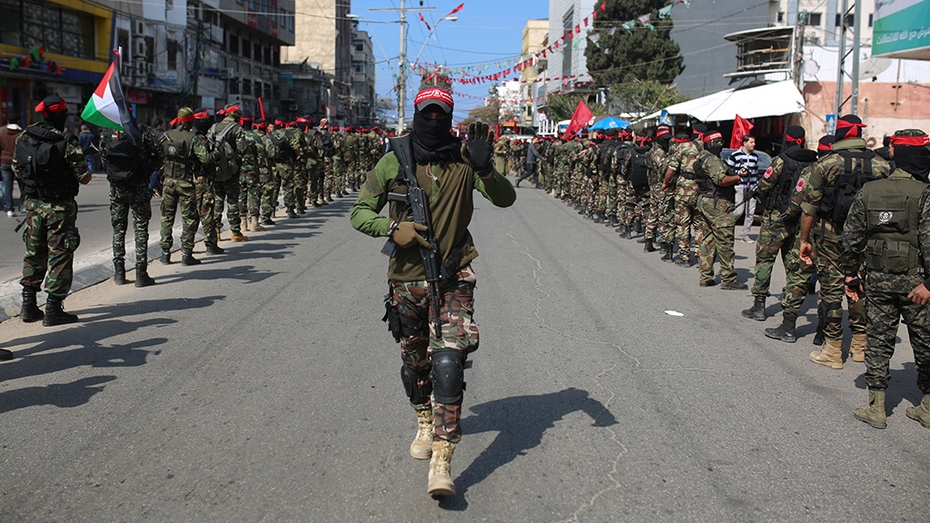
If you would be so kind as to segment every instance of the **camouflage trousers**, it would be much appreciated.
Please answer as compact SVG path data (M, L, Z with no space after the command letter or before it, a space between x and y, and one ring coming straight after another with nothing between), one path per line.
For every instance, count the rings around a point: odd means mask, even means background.
M715 279L714 263L715 258L719 259L722 284L737 284L737 274L735 269L734 238L734 231L735 219L733 215L734 203L725 199L699 195L697 199L697 205L696 228L700 228L704 233L699 245L699 276L700 282L709 282Z
M189 254L193 251L194 238L199 222L199 217L195 197L196 193L194 183L189 181L171 178L165 178L163 183L161 213L161 225L160 230L161 236L160 245L163 251L170 251L173 244L173 237L172 232L178 207L181 212L182 232L180 237L182 254Z
M133 217L133 225L135 245L136 264L147 264L148 260L147 256L149 235L148 228L152 215L151 203L152 191L145 183L110 183L110 214L113 231L112 246L113 257L114 261L124 261L125 255L125 238L128 227L128 218L131 210Z
M479 333L477 324L473 321L474 309L474 290L476 282L476 276L470 266L459 270L454 278L442 287L442 309L438 315L442 324L440 341L431 336L409 336L401 339L401 353L404 366L421 376L418 386L422 388L429 387L429 372L431 368L431 357L434 351L445 348L462 351L467 359L468 354L477 350L479 345ZM392 302L400 314L412 320L426 324L429 316L428 288L425 281L401 282L391 280L390 284L392 291ZM460 440L462 432L460 425L462 404L441 404L433 401L434 437L456 443ZM424 410L425 405L413 405L416 410Z
M214 182L214 192L215 196L214 205L214 218L217 228L221 228L224 205L226 205L226 217L231 230L235 233L241 234L239 205L240 187L239 177L231 180Z
M598 187L596 202L596 210L601 213L607 213L608 209L609 201L611 197L610 188L611 190L611 176L607 173L599 173L597 188Z
M825 321L824 334L826 339L837 341L842 341L843 337L843 300L846 296L849 317L850 329L853 334L861 334L866 333L866 327L862 300L856 301L851 300L845 294L845 272L840 262L843 251L843 247L840 238L826 238L822 235L812 234L814 247L817 253L816 260L818 279L820 284L819 299L819 306L823 309Z
M623 225L627 225L628 211L626 206L629 199L629 193L631 187L628 181L618 175L616 178L614 196L618 222Z
M295 185L295 169L293 165L288 163L279 163L276 167L276 172L280 182L280 189L283 194L283 202L286 207L295 207L297 204Z
M310 171L311 167L308 165L300 165L296 170L294 178L294 190L296 203L297 207L302 208L306 206L307 202L307 194L310 177Z
M817 251L814 247L812 254L813 264L807 264L800 260L799 256L800 248L800 234L795 234L791 247L788 251L791 255L788 259L786 267L786 282L784 295L781 304L784 313L798 316L809 291L809 279L816 271Z
M907 327L909 340L914 353L918 386L924 394L930 394L930 307L917 305L907 298L908 293L915 287L923 283L922 276L896 275L869 273L867 280L865 303L865 311L867 326L867 346L865 352L865 380L869 389L886 390L890 380L890 360L894 353L899 322L902 317Z
M637 221L643 222L646 216L648 216L650 199L648 187L637 188L628 183L627 201L623 202L625 210L625 221L620 222L625 225L630 226Z
M25 243L25 254L23 262L23 276L19 283L24 287L42 289L44 280L44 290L50 295L63 298L69 294L73 279L73 255L80 243L80 236L76 224L78 207L76 201L46 202L26 196L25 203L27 211L25 217L26 227L23 233L23 239Z
M309 172L308 185L308 194L307 199L312 203L321 200L325 197L323 189L324 188L323 167L321 163L320 163L313 166Z
M785 313L797 314L807 294L808 288L807 283L810 275L814 273L814 266L801 262L799 257L800 241L795 226L786 226L782 221L782 215L777 209L764 212L756 246L755 281L751 291L754 296L770 296L769 289L773 267L780 252L782 262L786 272L785 294L781 304Z
M333 161L330 159L325 159L322 164L322 170L321 174L322 180L322 194L328 196L336 192L336 188L338 187L335 182L335 177Z
M260 215L262 219L270 219L274 213L277 203L277 191L276 172L274 174L272 170L265 171L260 174L261 197L260 208Z
M345 172L345 165L341 157L337 156L332 157L332 162L334 181L334 190L338 192L343 190L350 185Z
M659 219L660 241L665 244L672 245L674 244L676 232L676 203L675 192L672 190L661 192L659 207Z
M239 193L238 206L240 217L240 224L242 217L258 217L261 200L263 186L260 182L260 173L254 172L240 173L240 189Z
M703 240L704 232L701 226L702 221L697 219L698 212L697 205L698 192L696 182L679 176L675 196L675 215L676 237L679 243L678 247L680 259L686 261L690 260L691 251L691 227L694 226L694 242L696 250Z
M582 210L589 212L593 211L595 206L598 189L596 185L597 178L585 175L581 177L580 189L581 195L582 193L581 202Z
M649 197L648 209L645 211L643 219L644 225L644 238L651 239L659 240L663 233L665 224L660 222L660 216L663 205L663 199L666 193L661 190L662 184L661 181L650 185L648 199Z
M208 245L216 246L218 240L214 215L215 200L212 183L209 179L202 176L195 179L195 204L205 236L205 244Z

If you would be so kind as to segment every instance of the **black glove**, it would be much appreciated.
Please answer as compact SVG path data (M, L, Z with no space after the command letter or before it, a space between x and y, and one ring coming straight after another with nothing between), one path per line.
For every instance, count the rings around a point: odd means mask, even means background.
M494 133L487 124L477 122L469 125L468 135L468 139L462 144L461 155L464 161L482 176L487 176L491 169L491 164L494 155L493 146Z

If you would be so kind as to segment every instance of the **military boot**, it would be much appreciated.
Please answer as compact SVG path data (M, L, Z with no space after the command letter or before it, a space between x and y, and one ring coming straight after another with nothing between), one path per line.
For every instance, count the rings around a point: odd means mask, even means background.
M232 231L231 241L234 242L245 242L249 240L249 237L248 237L237 231Z
M835 370L840 370L843 368L842 355L842 340L834 340L826 339L825 343L820 351L815 351L810 354L810 360L815 363L823 365Z
M207 255L217 255L224 254L225 250L221 248L214 244L205 244L205 250Z
M251 223L250 224L250 230L256 232L261 232L266 230L261 224L258 216L252 216L250 219Z
M185 266L192 266L202 264L198 259L194 258L192 254L188 253L189 254L182 254L181 264Z
M824 344L825 338L825 334L822 326L818 326L812 341L812 344L816 346L820 346Z
M624 230L620 233L620 237L626 239L633 239L632 226L624 226Z
M854 362L865 362L865 352L867 341L867 334L863 333L853 334L849 350L850 359Z
M642 233L643 233L643 228L642 223L641 221L637 221L632 224L632 231L634 235L638 235Z
M171 263L171 254L170 250L163 250L161 255L159 258L160 263L167 265Z
M293 206L290 206L286 208L286 214L288 219L294 219L298 218L298 216Z
M325 200L326 202L330 202L330 203L334 201L332 197L331 193L327 193Z
M755 296L753 305L750 309L744 310L740 313L743 317L759 321L763 321L766 319L765 312L765 304L766 296Z
M859 420L866 423L874 428L883 429L887 428L885 406L885 391L869 389L868 393L869 399L869 406L854 410L854 417Z
M783 313L783 317L782 324L778 327L765 329L765 336L774 339L789 343L795 343L796 339L795 332L797 317L795 314Z
M906 413L907 417L919 422L924 428L930 429L930 394L925 394L922 399L921 403L916 407L907 408Z
M266 217L261 220L261 224L264 225L268 225L272 226L276 224L272 219L271 217Z
M652 239L649 239L645 241L644 252L655 252L655 251L659 250L654 244Z
M599 212L595 214L593 219L594 223L603 223L604 221L604 213L600 212Z
M155 284L155 282L147 273L147 263L136 263L136 273L134 285L136 288L140 288L150 286Z
M675 261L674 250L674 244L665 244L665 252L661 260L665 262L670 262L670 263Z
M27 287L23 287L22 296L23 300L20 315L22 320L27 323L35 322L43 319L44 313L37 305L36 294L38 289Z
M606 218L605 222L605 226L608 227L615 227L616 225L616 216L612 214Z
M250 230L249 227L249 221L247 217L240 217L240 231L244 231L248 232Z
M78 322L78 316L67 313L63 310L63 298L49 295L46 304L46 313L43 320L43 326L54 326Z
M432 452L433 431L434 429L432 408L421 410L415 410L418 424L417 432L413 441L410 446L410 454L414 459L423 460L430 459Z
M437 440L432 442L432 454L429 468L428 479L428 493L434 496L455 496L455 486L450 476L451 470L451 459L455 448L455 444L451 442L443 440Z
M123 285L126 283L125 274L125 265L124 260L114 260L114 275L113 280L116 285Z

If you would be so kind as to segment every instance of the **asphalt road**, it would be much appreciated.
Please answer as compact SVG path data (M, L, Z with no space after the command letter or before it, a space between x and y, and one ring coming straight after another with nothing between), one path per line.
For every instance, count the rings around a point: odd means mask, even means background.
M697 287L697 270L672 266L533 188L520 188L515 207L500 210L479 199L472 228L478 246L476 307L482 342L467 373L462 440L451 466L458 495L437 501L426 494L427 465L407 455L416 424L399 382L400 353L381 321L387 259L378 253L383 241L355 233L348 222L349 199L280 225L195 267L151 265L157 286L141 289L104 282L74 293L64 304L83 321L49 329L14 318L0 324L0 340L19 357L0 365L0 522L199 521L569 521L772 522L927 521L926 493L930 483L930 432L905 417L904 409L920 400L911 350L904 341L893 361L887 430L875 430L852 418L852 410L867 403L860 363L836 372L808 362L815 310L799 321L800 341L793 346L764 338L761 330L779 323L777 300L770 299L766 323L742 319L739 311L752 305L749 293ZM751 275L752 246L737 242L738 266L743 281Z

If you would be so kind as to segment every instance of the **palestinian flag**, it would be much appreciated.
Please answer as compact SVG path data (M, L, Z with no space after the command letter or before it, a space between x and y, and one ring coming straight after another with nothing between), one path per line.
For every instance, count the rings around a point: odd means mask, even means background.
M121 59L119 52L114 50L115 58L111 62L106 73L82 112L81 117L84 121L97 126L126 132L134 145L141 145L142 141L141 133L129 108L124 96L119 71L119 66Z

